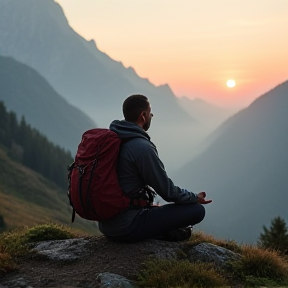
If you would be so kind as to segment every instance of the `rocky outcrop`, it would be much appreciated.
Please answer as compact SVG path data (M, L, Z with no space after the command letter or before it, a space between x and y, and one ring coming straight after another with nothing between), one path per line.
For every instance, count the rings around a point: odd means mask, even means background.
M2 280L0 280L0 287L12 287L33 288L46 286L55 287L72 287L131 288L135 287L135 281L144 261L149 259L184 259L194 262L199 261L213 263L218 267L222 269L231 260L236 260L240 258L240 255L221 247L208 243L202 243L194 246L187 242L169 242L157 240L150 240L132 244L122 243L115 243L102 236L100 237L78 238L65 240L51 241L47 241L34 244L31 248L31 253L19 261L19 270L7 276Z
M85 246L89 241L83 238L74 238L76 239L72 239L53 241L47 241L41 242L35 245L35 247L31 250L38 252L40 256L41 255L46 256L49 260L56 261L73 261L78 259L88 253L87 248L86 250Z
M240 255L233 252L225 248L217 246L210 243L202 243L193 247L189 251L187 256L189 261L192 262L199 262L212 263L216 265L216 267L220 268L225 268L230 261L235 261L240 260Z

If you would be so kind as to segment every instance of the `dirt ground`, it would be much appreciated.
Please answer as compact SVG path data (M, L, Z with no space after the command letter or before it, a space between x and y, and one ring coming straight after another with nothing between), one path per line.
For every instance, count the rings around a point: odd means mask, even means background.
M139 269L141 269L141 264L150 254L153 256L153 249L150 247L156 243L145 242L129 244L125 243L115 243L102 236L88 237L89 241L86 247L89 252L80 259L71 262L63 261L53 261L49 260L45 257L33 254L17 259L18 270L7 275L0 280L0 288L5 287L37 288L46 287L60 287L64 288L73 287L99 287L99 282L95 279L99 273L108 272L118 274L132 280L136 280ZM159 241L157 249L167 243ZM11 283L16 283L19 278L17 285Z

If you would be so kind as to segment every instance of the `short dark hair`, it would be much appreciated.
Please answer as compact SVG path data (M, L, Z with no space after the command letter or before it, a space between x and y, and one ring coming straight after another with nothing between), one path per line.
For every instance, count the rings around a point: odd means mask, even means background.
M147 97L143 95L136 94L128 97L123 103L122 109L125 120L131 122L136 122L141 112L147 110L149 106L148 98Z

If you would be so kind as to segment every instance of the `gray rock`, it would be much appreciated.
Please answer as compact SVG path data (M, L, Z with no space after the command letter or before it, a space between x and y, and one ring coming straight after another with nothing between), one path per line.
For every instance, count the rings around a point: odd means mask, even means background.
M177 259L183 248L183 247L182 243L163 241L151 239L150 239L146 241L141 243L141 249L140 247L142 254L145 250L147 254L158 259Z
M21 277L22 278L17 278L13 280L9 281L3 284L5 285L3 287L0 283L0 288L31 288L33 287L29 286L27 282Z
M47 241L41 242L36 244L33 250L38 252L40 255L44 255L45 256L50 260L57 261L61 260L62 261L74 261L78 259L82 256L88 253L88 252L85 247L85 245L90 241L83 239L85 238L76 238L74 239L61 240L51 241Z
M229 261L233 261L238 260L242 257L240 255L222 247L209 243L202 243L195 246L187 253L188 259L191 262L199 262L212 263L216 264L217 267L221 268L226 267Z
M135 288L135 287L131 281L126 278L121 276L117 274L110 273L104 272L106 273L102 273L98 274L97 279L97 280L100 284L99 288Z

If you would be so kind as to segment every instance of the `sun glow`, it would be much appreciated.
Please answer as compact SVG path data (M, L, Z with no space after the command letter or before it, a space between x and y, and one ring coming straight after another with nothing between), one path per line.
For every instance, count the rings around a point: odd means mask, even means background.
M229 79L229 81L228 79L226 83L227 87L231 88L235 87L236 83L234 79Z

